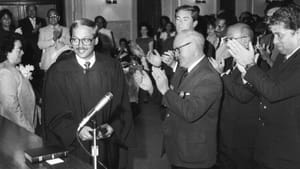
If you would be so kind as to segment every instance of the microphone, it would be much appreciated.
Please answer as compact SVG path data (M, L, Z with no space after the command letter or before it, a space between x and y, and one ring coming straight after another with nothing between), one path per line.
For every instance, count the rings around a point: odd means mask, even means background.
M83 119L80 123L77 129L78 133L81 129L90 119L92 117L100 110L113 98L113 94L110 92L108 92L97 104L95 107L90 110L86 117L83 118Z

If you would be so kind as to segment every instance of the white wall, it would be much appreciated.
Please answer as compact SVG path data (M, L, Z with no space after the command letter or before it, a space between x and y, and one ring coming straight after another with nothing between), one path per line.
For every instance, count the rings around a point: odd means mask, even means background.
M206 3L195 3L195 0L162 0L162 15L164 15L169 16L172 21L174 22L175 10L178 6L186 4L189 5L198 5L200 8L200 14L203 15L211 14L215 14L219 8L219 0L206 0Z
M181 5L187 4L188 5L196 5L200 7L200 15L216 14L217 10L217 0L206 0L206 3L195 3L195 0L178 0L178 4Z
M236 0L235 3L235 10L236 8L235 13L238 18L239 16L242 12L247 11L252 12L252 7L251 3L252 5L252 0Z
M89 18L93 18L98 15L102 15L104 17L109 21L116 21L131 20L132 6L132 0L118 0L117 4L107 4L105 0L82 0L85 1L85 8L83 16Z
M114 32L116 43L120 38L124 37L128 39L134 39L136 35L135 36L136 28L136 0L118 0L117 4L107 4L105 0L65 0L66 8L66 17L68 26L71 24L73 20L78 19L83 17L88 18L93 20L96 16L101 15L107 20L108 24L108 28Z
M253 9L252 13L260 15L260 16L264 16L264 10L266 6L266 4L265 0L252 0L252 3Z

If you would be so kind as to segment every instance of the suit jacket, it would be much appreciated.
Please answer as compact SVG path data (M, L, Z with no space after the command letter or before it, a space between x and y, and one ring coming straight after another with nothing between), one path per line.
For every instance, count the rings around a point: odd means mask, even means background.
M283 61L284 56L279 54L272 68L266 73L265 73L256 66L251 67L247 72L245 78L261 95L261 101L259 105L260 109L260 121L257 140L256 155L256 160L262 163L267 167L271 168L300 169L300 160L299 156L300 152L300 105L299 107L300 99L300 50L297 50L288 60Z
M259 110L258 106L259 100L257 96L249 89L244 85L241 78L241 74L238 69L234 69L229 75L224 75L222 78L224 86L224 93L222 101L222 107L220 113L220 148L224 146L228 149L237 148L241 148L245 149L254 147L256 133L257 129L258 115Z
M19 23L19 28L20 26L24 37L27 39L28 39L28 38L37 42L38 38L38 31L34 33L35 32L32 32L34 29L29 19L29 17L27 17L25 18L20 20ZM41 27L42 27L46 26L46 22L45 19L38 17L36 17L36 25L41 25Z
M43 70L47 70L56 60L60 53L65 50L69 49L70 40L69 29L65 27L59 25L55 28L51 25L47 25L49 26L44 27L39 30L39 35L38 46L42 51L42 55L40 64L40 68ZM60 30L61 28L62 33L61 37L55 42L53 39L53 33L54 29L55 29Z
M25 18L19 21L19 27L21 28L23 39L24 37L24 45L23 43L24 54L22 59L22 63L27 64L32 64L37 68L40 61L41 54L41 50L39 49L37 45L39 33L39 31L33 32L34 29L28 17ZM44 19L37 17L36 18L36 24L41 26L42 27L46 26L46 22Z
M0 64L0 114L10 120L29 131L34 132L35 122L36 124L35 111L35 97L34 92L31 85L29 81L23 77L21 73L13 66L5 61Z
M207 168L213 166L216 160L216 138L218 115L219 108L222 91L222 84L219 75L211 65L206 57L201 61L188 74L179 86L180 87L168 90L163 97L163 103L167 109L167 115L165 121L163 122L164 144L165 149L170 162L172 165L192 168ZM180 78L177 70L172 78L171 82L171 86L175 86Z

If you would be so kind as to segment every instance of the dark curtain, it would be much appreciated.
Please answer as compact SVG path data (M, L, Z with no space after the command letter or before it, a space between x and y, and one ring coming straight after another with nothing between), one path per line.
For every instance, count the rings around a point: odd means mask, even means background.
M159 21L161 14L161 0L137 0L137 19L138 26L142 23L146 23L150 25L152 27L152 31L157 30L157 29L159 26ZM154 32L152 32L152 36ZM138 33L139 35L139 32Z

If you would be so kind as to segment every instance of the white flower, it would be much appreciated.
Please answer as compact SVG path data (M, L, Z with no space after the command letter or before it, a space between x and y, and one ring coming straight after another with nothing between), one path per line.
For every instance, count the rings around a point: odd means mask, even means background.
M25 65L25 66L21 64L18 66L17 65L17 69L19 69L19 70L24 77L29 80L32 80L32 73L34 70L34 66L30 65Z

